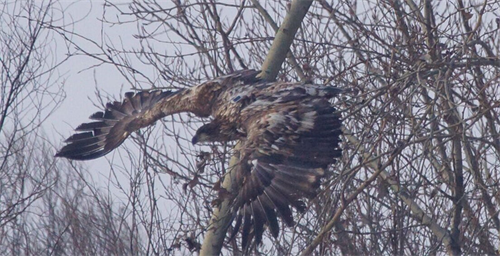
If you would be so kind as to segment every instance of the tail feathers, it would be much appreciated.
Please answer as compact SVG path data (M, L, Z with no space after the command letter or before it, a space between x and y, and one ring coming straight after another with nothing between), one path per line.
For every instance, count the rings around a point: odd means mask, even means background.
M261 160L257 160L251 170L238 170L247 173L238 194L233 202L233 210L237 212L235 224L230 239L234 238L238 231L241 231L243 248L248 247L254 238L257 245L260 243L266 226L268 227L273 237L277 237L279 234L278 216L289 227L294 225L293 213L291 207L295 208L299 212L304 212L306 208L303 198L312 198L317 195L317 190L320 184L320 179L325 175L325 171L320 168L312 168L304 166L296 166L286 161L281 164L272 164Z
M55 156L76 160L85 160L94 159L105 155L122 144L125 139L134 131L144 126L149 125L161 117L150 113L145 117L145 112L152 109L158 101L174 94L174 92L168 91L153 91L149 92L144 91L136 93L125 93L125 99L121 102L108 103L104 112L97 112L91 115L90 119L96 122L83 123L74 130L78 131L64 142L68 143Z
M255 206L257 208L260 206L263 210L264 208L267 224L270 228L271 234L276 238L279 234L279 224L278 224L276 212L274 210L274 206L267 196L262 196L264 197L259 197L255 202L254 200L254 204L259 204Z
M253 236L251 233L251 228L253 223L252 218L247 206L243 206L242 213L243 211L243 218L242 237L242 247L246 249L249 243L253 238Z

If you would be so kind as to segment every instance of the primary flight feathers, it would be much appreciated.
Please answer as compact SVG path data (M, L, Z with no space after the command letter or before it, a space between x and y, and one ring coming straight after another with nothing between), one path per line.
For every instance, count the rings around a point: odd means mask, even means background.
M233 196L233 215L236 220L233 236L241 230L243 247L247 247L255 239L256 244L260 244L265 227L269 227L271 234L276 237L279 233L278 216L290 227L294 224L290 205L300 212L305 210L303 199L315 197L326 168L342 155L339 146L341 131L341 117L329 100L340 92L338 88L306 83L274 82L263 81L258 78L259 71L245 70L217 78L193 87L176 91L158 91L127 93L123 102L108 103L104 112L98 112L89 117L95 122L85 123L76 128L77 133L68 138L65 145L55 156L78 160L95 159L108 153L117 147L134 131L151 125L156 121L168 115L184 112L190 112L201 117L213 117L211 122L199 128L192 140L193 143L206 142L240 140L241 146L239 150L240 162L235 166L240 189Z
M140 124L148 125L154 122L151 118L147 118L144 114L161 100L173 94L172 92L153 91L149 92L143 92L135 93L126 93L123 102L106 103L106 108L104 112L97 112L90 116L90 119L97 121L82 124L75 129L78 133L74 134L65 141L67 144L55 155L59 157L64 157L75 160L88 160L100 157L108 153L119 146L132 132L137 130L142 127Z

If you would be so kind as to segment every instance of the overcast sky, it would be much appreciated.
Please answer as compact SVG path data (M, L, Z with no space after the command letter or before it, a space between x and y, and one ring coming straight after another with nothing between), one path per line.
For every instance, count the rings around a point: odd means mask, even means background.
M103 109L95 107L94 103L99 104L96 94L96 90L112 95L117 99L121 99L123 90L127 91L131 87L112 65L103 65L93 68L98 62L87 56L73 56L59 68L59 72L64 76L64 89L66 93L66 98L61 105L43 125L44 132L48 134L55 143L56 147L61 148L63 140L71 135L79 124L89 121L88 116ZM75 21L69 28L78 34L98 42L101 40L101 31L102 1L62 1L61 5L64 10L64 20L66 24ZM125 26L118 26L106 31L107 35L114 39L131 37L135 27L131 24L127 31ZM105 166L109 166L104 158L85 162L89 168L103 170ZM56 36L57 43L56 54L61 57L68 53L65 43L61 37ZM75 36L73 40L78 44L93 49L91 44ZM132 40L122 40L126 44L135 42ZM71 45L70 50L75 49ZM109 33L114 32L118 34Z

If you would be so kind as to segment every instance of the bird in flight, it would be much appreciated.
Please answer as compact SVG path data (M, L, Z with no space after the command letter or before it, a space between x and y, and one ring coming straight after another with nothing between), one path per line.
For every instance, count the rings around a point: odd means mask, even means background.
M76 160L88 160L98 158L105 155L117 147L133 132L151 125L163 117L182 112L189 112L201 117L212 117L212 121L200 127L192 139L193 144L205 142L222 142L240 140L240 146L237 152L240 160L235 167L239 190L234 193L232 200L232 210L235 221L232 237L241 230L242 246L247 247L254 238L257 245L261 242L264 230L267 226L273 236L277 237L279 233L278 216L288 226L294 225L291 207L302 213L306 207L303 199L315 197L328 166L336 162L343 152L339 147L341 131L341 116L329 100L342 91L338 88L316 84L296 82L270 82L259 79L257 70L242 70L206 82L193 87L174 91L164 91L156 90L125 94L125 99L121 102L108 103L104 111L91 115L92 122L82 124L76 128L76 133L68 138L65 145L55 156Z

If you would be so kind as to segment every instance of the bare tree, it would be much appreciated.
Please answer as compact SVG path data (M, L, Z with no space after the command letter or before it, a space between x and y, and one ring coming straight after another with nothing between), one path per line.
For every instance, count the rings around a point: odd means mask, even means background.
M333 169L322 196L312 201L308 213L302 216L295 230L285 230L279 238L259 249L263 253L296 254L304 250L305 255L314 251L320 254L363 254L484 253L493 254L497 252L498 216L496 191L498 151L496 88L498 65L498 22L493 13L499 8L496 2L488 1L472 4L426 1L386 1L376 4L341 1L333 5L326 0L315 3L297 36L291 52L295 61L285 65L278 79L297 80L304 78L336 85L350 91L338 103L344 111L346 142L344 146L345 158ZM172 6L150 3L134 2L126 7L107 4L140 25L136 38L141 45L139 49L105 49L100 53L109 55L102 61L115 65L132 85L138 87L146 81L156 86L181 87L237 69L258 66L270 45L276 26L289 6L282 2L227 4L207 1L174 2ZM183 246L196 250L205 230L214 193L209 190L226 172L229 149L223 145L204 149L197 162L185 139L198 121L188 116L180 116L163 124L166 134L175 136L176 152L161 144L172 145L172 141L153 138L155 131L138 136L139 142L154 141L155 145L143 143L144 169L167 172L182 182L164 186L170 200L176 203L183 214L161 233L176 234L167 240L174 247L183 239ZM127 65L133 57L156 68L155 76L148 76L136 66ZM158 209L153 218L142 218L152 235L162 229L155 220L162 215ZM176 125L178 121L189 127L185 134L177 134ZM237 250L237 242L226 243L227 253ZM103 19L114 25L123 24L121 20ZM156 203L161 196L149 194L151 200ZM186 195L171 192L181 190L183 183ZM156 186L151 178L150 187Z
M65 63L67 56L58 56L55 48L61 46L53 30L53 26L64 26L64 16L58 3L51 1L13 1L0 3L0 21L2 28L0 35L0 144L0 255L86 255L91 254L124 255L139 251L129 243L137 238L123 219L114 217L117 208L110 199L102 196L101 192L89 190L89 178L82 167L77 167L78 171L65 172L73 167L68 164L56 161L53 156L53 147L50 143L47 135L41 129L42 125L61 103L65 96L62 83L64 76L59 73L58 67Z
M287 55L296 33L313 1L299 0L301 1L293 1L290 6L290 9L274 39L273 43L263 64L259 76L262 79L269 81L275 80ZM230 224L232 220L231 205L231 199L227 198L216 207L212 217L208 225L208 230L205 235L200 255L216 255L220 254ZM229 162L230 171L224 178L221 187L229 193L236 194L239 188L238 187L237 175L232 168L240 162L240 157L236 152ZM239 148L239 144L236 144L235 151Z
M33 228L31 220L27 213L31 211L49 189L57 182L54 178L54 167L56 163L48 150L48 146L39 128L41 124L54 110L62 100L64 95L58 82L59 77L54 68L65 60L56 58L53 54L51 34L47 32L46 26L50 24L53 17L53 2L37 4L33 1L0 3L0 21L2 28L0 36L0 188L0 253L16 255L36 251L36 246L29 247L30 238L28 235Z
M405 1L390 0L386 1L315 1L296 36L287 60L277 78L283 80L306 80L345 88L347 93L335 102L344 113L344 157L333 167L320 196L310 202L308 212L295 218L299 219L295 228L283 228L278 238L267 237L254 254L304 255L441 254L499 254L499 135L499 19L496 15L500 8L498 1ZM103 253L140 255L195 252L200 250L217 198L214 190L227 172L232 145L215 144L195 149L189 143L190 135L203 122L189 115L177 115L135 135L135 143L128 143L110 163L109 191L101 190L81 166L48 161L36 165L72 170L74 177L44 175L39 187L29 185L24 192L2 190L0 205L0 243L9 245L9 253L21 250L13 241L22 236L30 222L21 214L24 206L43 198L54 219L46 219L52 238L47 238L46 247L52 252L75 254ZM69 31L62 27L51 27L60 35L65 36L76 54L85 55L105 65L113 65L132 88L183 88L238 69L260 67L289 6L283 1L247 1L223 2L198 0L167 3L158 1L134 1L120 6L107 1L103 7L103 38L93 41L77 31ZM18 122L2 121L1 131L18 144L2 144L2 184L20 184L28 176L18 153L33 141L8 125L26 122L18 118ZM121 27L130 28L131 23L137 28L129 45L107 35ZM3 120L15 120L14 104L5 97L2 102ZM240 252L237 239L224 242L222 254L230 255ZM62 191L63 184L75 184L68 193L53 200L54 194ZM9 58L4 54L1 65L7 66ZM8 172L14 165L19 173ZM120 180L119 175L128 177L127 181Z

